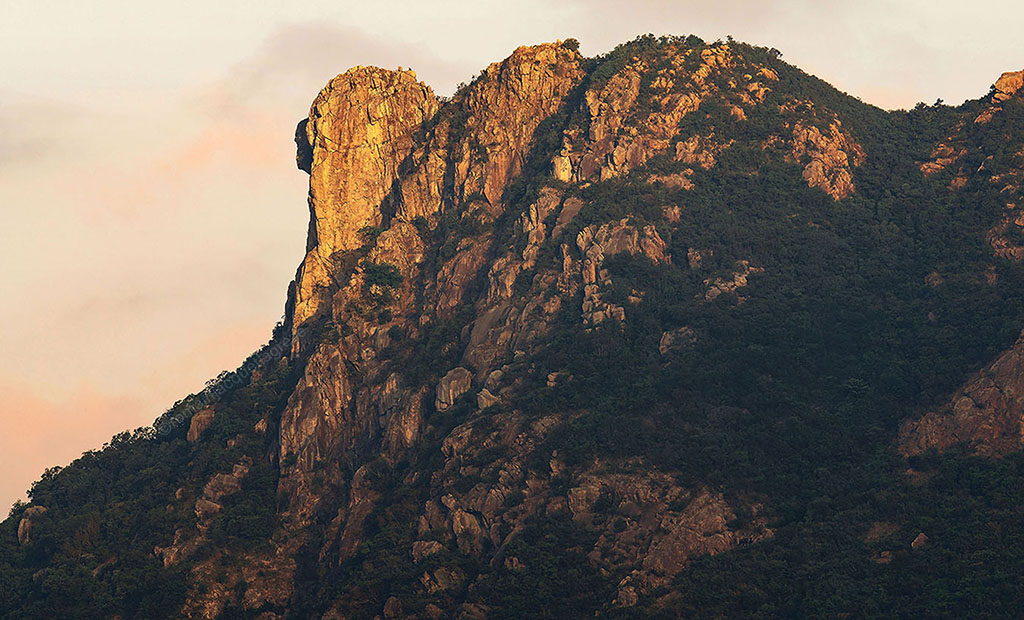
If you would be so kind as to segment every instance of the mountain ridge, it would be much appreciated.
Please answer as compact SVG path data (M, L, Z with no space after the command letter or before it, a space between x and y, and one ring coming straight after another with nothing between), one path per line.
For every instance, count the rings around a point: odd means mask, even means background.
M4 523L3 612L28 618L73 608L80 617L455 617L701 615L931 614L942 610L1013 609L1016 594L975 585L977 558L995 556L990 572L1013 567L1017 509L1005 502L1019 478L1019 419L1014 419L1016 366L997 358L1024 328L1024 275L1016 249L1023 220L1015 215L1024 161L1019 72L1002 74L990 95L964 104L885 113L783 63L776 51L731 41L710 43L691 37L640 37L595 60L581 57L574 40L519 48L443 101L410 72L358 66L330 80L296 130L297 166L310 174L308 248L289 291L285 317L268 346L202 393L175 406L149 430L119 437L64 471L49 471ZM968 414L953 404L954 423L935 417L963 381L995 359L991 374L1010 396ZM934 579L937 556L949 562L950 593L895 577L908 571ZM999 548L987 529L956 533L979 520L997 524ZM964 489L955 480L980 469L987 481ZM956 497L967 509L935 513ZM972 451L1006 457L981 461Z

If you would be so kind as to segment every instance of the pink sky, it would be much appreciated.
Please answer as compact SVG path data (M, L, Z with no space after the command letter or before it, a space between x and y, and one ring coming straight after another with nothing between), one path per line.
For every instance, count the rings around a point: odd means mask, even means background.
M893 109L942 98L951 103L983 95L1002 71L1024 68L1024 48L1018 41L1024 6L1017 2L970 3L914 0L723 2L574 0L563 2L309 2L291 8L283 3L187 0L159 5L122 0L92 2L7 0L0 9L0 320L0 505L17 500L46 466L64 464L119 431L148 424L175 401L225 369L233 368L265 341L282 312L286 287L303 253L306 227L305 175L294 168L293 130L322 84L354 64L411 67L441 95L519 45L575 37L589 56L643 33L696 34L709 40L727 36L781 49L785 59L876 105Z

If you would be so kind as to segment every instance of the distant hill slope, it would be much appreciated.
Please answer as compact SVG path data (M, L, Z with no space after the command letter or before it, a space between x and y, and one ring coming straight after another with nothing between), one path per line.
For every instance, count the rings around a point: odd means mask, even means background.
M0 527L0 617L146 618L901 617L1017 617L1024 592L1024 460L1021 456L1022 344L1014 344L1024 325L1024 103L1020 72L1003 74L989 94L975 101L889 112L872 107L781 61L777 51L734 42L646 36L588 60L573 41L519 48L444 100L409 72L357 67L329 81L296 131L298 167L310 173L308 248L288 294L285 318L263 350L173 407L149 428L119 436L65 468L48 470Z

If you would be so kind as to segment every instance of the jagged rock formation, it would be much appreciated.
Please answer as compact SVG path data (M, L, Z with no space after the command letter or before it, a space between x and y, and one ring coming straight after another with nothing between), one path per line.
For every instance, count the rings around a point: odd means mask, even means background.
M1024 85L1024 70L1020 71L1003 73L994 85L993 101L997 103L1001 103L1011 98L1018 93Z
M735 292L747 286L749 277L753 274L762 273L765 269L755 266L751 266L747 260L742 260L737 262L733 271L728 277L721 277L705 280L704 284L708 287L703 297L706 302L713 301L721 295L727 293L736 294L736 299L739 304L746 300Z
M841 124L837 119L833 119L828 126L827 132L823 133L816 126L809 126L797 120L793 126L793 146L792 157L794 161L804 164L803 177L811 187L818 187L837 200L847 197L855 191L851 169L862 164L866 155L847 132L843 131Z
M879 453L914 455L964 442L980 455L1003 456L1021 448L1022 343L1001 354L936 410L934 394L951 394L971 363L976 370L1020 326L1013 286L1024 280L1007 259L1019 259L1015 211L1024 165L1013 119L1020 110L1021 73L1003 75L991 96L958 109L887 113L840 94L780 60L777 52L728 41L709 44L694 37L642 37L599 59L583 59L572 40L519 48L448 98L439 98L410 71L358 66L330 80L296 130L297 165L310 175L308 243L274 339L240 368L172 408L154 427L84 459L93 477L124 479L145 508L126 514L121 491L62 488L93 478L49 473L7 526L26 567L13 578L25 592L62 592L64 574L45 559L68 553L94 581L134 595L83 615L290 618L589 617L605 614L829 616L860 613L857 595L831 592L854 570L888 601L870 610L926 616L933 607L902 608L905 591L885 589L900 575L934 569L917 558L947 546L954 527L928 529L932 471L906 481L901 464L880 474ZM159 583L175 584L158 613L143 607ZM119 529L138 532L124 550L104 545ZM934 410L901 426L891 411ZM141 565L146 579L116 581ZM92 502L78 515L67 498ZM785 588L806 577L815 587Z
M361 247L360 229L381 224L384 212L394 208L386 203L401 167L413 148L415 133L424 121L436 114L438 103L429 87L417 81L413 71L389 71L374 67L356 67L330 81L313 103L308 120L303 121L309 152L308 171L310 175L309 205L311 214L306 256L297 274L292 325L297 327L318 313L338 271L344 253Z
M1020 449L1024 444L1024 428L1021 423L1024 416L1024 340L1019 340L1014 346L968 380L945 406L918 419L906 421L900 429L899 450L906 455L917 455L931 448L943 452L957 445L963 445L972 452L988 456L1001 456Z

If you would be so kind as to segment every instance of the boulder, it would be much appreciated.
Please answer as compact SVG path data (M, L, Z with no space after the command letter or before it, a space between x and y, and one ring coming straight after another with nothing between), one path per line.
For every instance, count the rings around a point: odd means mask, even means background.
M459 584L462 581L460 573L448 567L440 567L431 573L426 572L420 577L420 582L426 591L431 594L448 590Z
M401 618L402 616L402 605L400 601L397 597L392 596L386 600L383 610L384 618L390 619Z
M419 562L429 556L443 551L446 548L438 542L434 541L416 541L412 544L411 553L414 561Z
M476 516L460 509L456 509L452 515L452 528L460 551L467 554L479 554L482 549L482 541L484 533Z
M437 385L435 406L437 411L444 411L450 408L454 403L458 397L467 392L471 388L473 375L470 371L462 367L456 367L447 373L440 381Z
M1024 85L1024 70L1020 71L1003 73L994 85L996 91L993 98L996 102L1002 102L1014 96Z
M932 448L941 453L961 443L973 454L988 456L1001 456L1020 449L1024 444L1024 416L1021 412L1024 408L1024 332L1016 344L966 381L945 405L917 419L905 421L900 428L899 449L904 456L918 455Z
M195 512L198 518L201 522L205 522L210 518L221 510L222 506L216 502L202 498L201 498L196 501L195 508Z
M214 420L215 414L213 408L204 408L192 417L187 435L187 439L189 443L195 443L201 436L210 426Z
M929 539L927 535L921 532L914 539L911 544L912 549L916 550L920 549L926 545Z
M17 533L19 544L23 545L28 544L31 540L30 535L34 524L34 520L47 512L47 508L43 506L31 506L22 513L22 518L19 523Z
M480 391L477 396L477 404L480 409L485 409L500 402L500 399L485 388Z
M696 341L696 335L690 327L684 326L673 330L663 332L659 342L659 354L664 355L675 350L679 350L693 345Z

